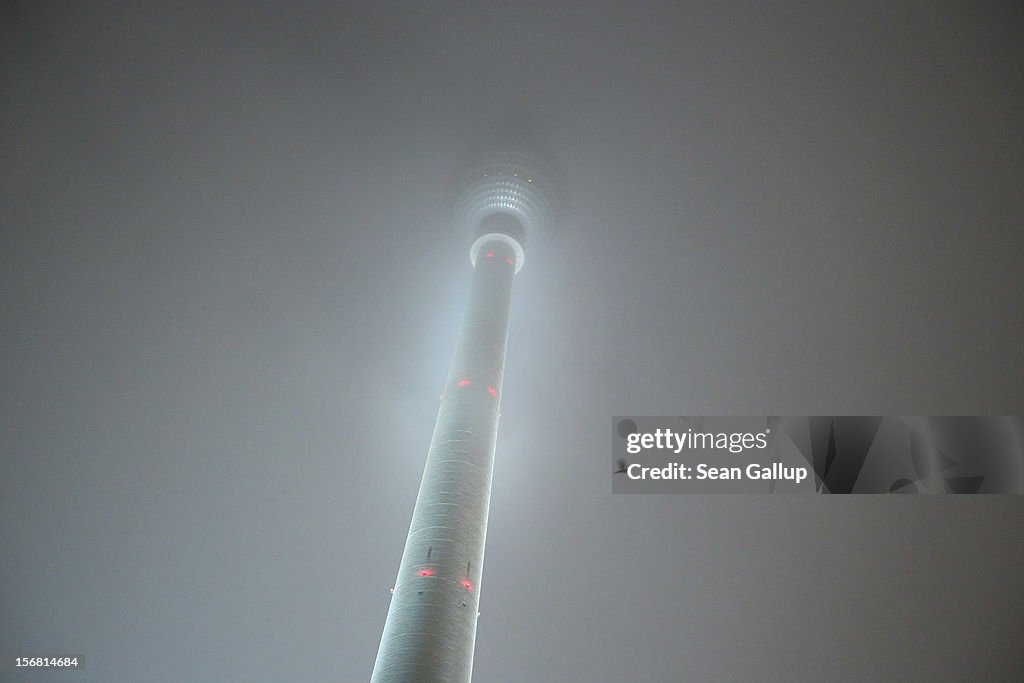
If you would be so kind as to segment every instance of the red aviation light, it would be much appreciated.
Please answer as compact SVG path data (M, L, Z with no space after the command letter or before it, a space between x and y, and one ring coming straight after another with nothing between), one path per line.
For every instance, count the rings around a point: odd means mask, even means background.
M509 266L513 265L513 259L511 258L506 258L505 261Z
M468 386L471 384L470 380L468 379L462 379L458 381L457 386L463 387Z
M497 397L497 390L492 386L488 386L487 389L488 393L493 397Z
M419 576L426 577L433 576L434 574L433 570L429 567L424 567L418 571Z
M489 251L485 253L485 258L493 258L495 255L493 251Z
M464 578L459 580L461 581L460 582L463 587L467 590L472 591L472 585L471 583L468 579Z

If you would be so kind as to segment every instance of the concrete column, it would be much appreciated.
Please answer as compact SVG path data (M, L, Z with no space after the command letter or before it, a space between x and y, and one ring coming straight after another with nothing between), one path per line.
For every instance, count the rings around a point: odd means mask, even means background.
M512 282L517 265L516 245L505 239L484 240L477 250L471 291L449 372L372 677L371 683L468 683L471 678L492 473L508 330Z

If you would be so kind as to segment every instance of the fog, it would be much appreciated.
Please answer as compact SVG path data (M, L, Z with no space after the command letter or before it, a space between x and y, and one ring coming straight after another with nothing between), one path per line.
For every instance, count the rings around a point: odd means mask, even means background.
M0 302L3 324L0 447L0 653L84 653L85 671L4 675L42 681L367 681L374 660L470 278L468 254L451 233L450 176L466 156L496 145L540 152L563 172L567 212L558 236L532 252L516 279L481 599L474 681L518 681L1009 680L1022 670L1024 505L1019 497L611 495L612 415L999 415L1024 413L1024 296L1020 285L1024 165L1024 11L1011 3L325 3L9 3L0 12Z

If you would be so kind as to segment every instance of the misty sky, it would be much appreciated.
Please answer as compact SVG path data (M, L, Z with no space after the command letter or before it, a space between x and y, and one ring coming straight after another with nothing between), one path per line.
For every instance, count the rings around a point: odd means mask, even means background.
M3 681L367 681L371 672L469 282L468 254L450 234L450 175L464 157L495 145L542 151L563 170L569 210L558 238L529 254L515 286L473 680L481 683L888 680L919 681L1009 680L1020 677L1024 626L1022 497L611 496L611 415L1024 414L1024 156L1024 12L1018 2L396 3L369 2L59 3L24 0L0 8L0 381L0 653L84 653L85 672L0 676Z

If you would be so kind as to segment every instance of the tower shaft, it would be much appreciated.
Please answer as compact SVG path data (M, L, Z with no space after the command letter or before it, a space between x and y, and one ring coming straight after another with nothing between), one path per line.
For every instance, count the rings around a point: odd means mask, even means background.
M485 541L502 382L508 333L512 282L516 266L516 251L507 239L484 240L476 252L472 286L442 398L401 563L370 683L468 683L471 677Z

